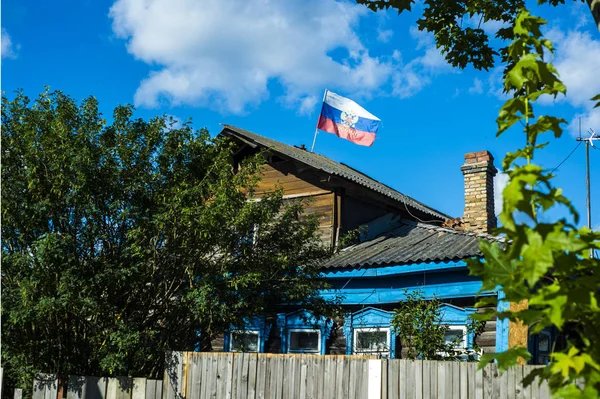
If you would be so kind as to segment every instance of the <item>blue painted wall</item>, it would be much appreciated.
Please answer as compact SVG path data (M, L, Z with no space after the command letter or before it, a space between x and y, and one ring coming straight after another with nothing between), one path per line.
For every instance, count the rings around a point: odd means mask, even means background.
M464 264L456 263L436 264L435 263L400 266L392 266L351 271L331 271L324 274L332 288L321 292L322 296L329 299L341 295L343 305L370 305L393 304L403 301L406 297L406 292L420 290L426 299L436 297L440 299L469 298L479 295L496 295L496 292L486 292L480 293L481 283L477 277L470 276L467 268Z

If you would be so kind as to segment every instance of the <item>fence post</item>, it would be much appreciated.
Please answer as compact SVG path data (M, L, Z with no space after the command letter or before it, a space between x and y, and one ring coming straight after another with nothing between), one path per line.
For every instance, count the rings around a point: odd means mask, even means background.
M380 359L368 359L368 399L381 399L381 384L382 362Z

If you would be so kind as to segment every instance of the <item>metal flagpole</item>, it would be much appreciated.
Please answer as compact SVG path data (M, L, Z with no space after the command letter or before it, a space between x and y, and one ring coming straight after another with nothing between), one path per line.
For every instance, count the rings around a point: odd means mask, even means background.
M314 153L314 150L317 138L318 132L318 126L319 120L317 123L317 126L315 130L315 133L311 149L311 153ZM326 97L328 90L329 89L325 89L324 95L323 98L323 104L325 101ZM320 119L320 116L319 117Z

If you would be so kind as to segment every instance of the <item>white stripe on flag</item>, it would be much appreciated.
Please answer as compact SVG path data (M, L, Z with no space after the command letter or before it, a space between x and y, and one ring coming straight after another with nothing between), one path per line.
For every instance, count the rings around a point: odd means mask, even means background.
M354 114L360 117L365 118L372 120L381 120L375 116L362 107L352 100L341 96L337 94L330 91L327 91L324 102L335 108L339 109L341 111L350 111Z

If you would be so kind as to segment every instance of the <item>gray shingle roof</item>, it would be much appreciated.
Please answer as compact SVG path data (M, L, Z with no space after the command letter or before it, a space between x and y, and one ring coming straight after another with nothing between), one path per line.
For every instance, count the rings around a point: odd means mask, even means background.
M400 226L369 240L344 249L334 256L323 265L324 268L339 268L370 267L428 262L455 261L475 256L480 256L479 243L480 238L504 242L504 239L490 235L464 232L406 220L401 220Z
M395 190L344 164L336 162L324 156L291 146L282 143L233 126L224 124L224 130L220 133L229 136L234 136L252 144L269 148L276 152L332 175L338 176L359 184L378 193L382 194L408 207L418 210L441 220L451 219L451 217L412 198Z

